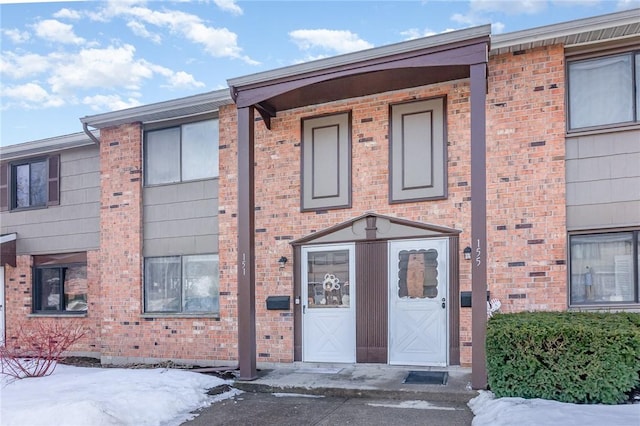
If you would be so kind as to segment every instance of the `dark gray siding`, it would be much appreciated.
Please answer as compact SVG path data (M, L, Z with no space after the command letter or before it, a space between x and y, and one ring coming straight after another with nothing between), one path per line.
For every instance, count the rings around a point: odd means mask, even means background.
M17 254L47 254L65 252L93 250L99 248L100 177L99 150L94 145L60 152L60 205L41 209L2 212L1 234L17 232Z
M567 138L566 167L567 195L567 230L594 229L640 225L640 130L612 133L573 137Z
M205 180L144 188L143 196L144 240L143 254L145 257L196 254L218 253L218 179Z

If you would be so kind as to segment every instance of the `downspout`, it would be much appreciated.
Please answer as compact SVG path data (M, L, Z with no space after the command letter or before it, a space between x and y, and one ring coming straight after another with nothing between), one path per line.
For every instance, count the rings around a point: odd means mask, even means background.
M94 143L98 146L100 145L100 140L93 135L93 134L88 128L88 127L87 123L83 122L83 129L84 131Z

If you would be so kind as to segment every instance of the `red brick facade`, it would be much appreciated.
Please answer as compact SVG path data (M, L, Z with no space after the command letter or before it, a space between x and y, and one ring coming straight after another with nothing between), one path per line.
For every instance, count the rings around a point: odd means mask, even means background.
M470 109L468 79L436 85L385 93L286 111L271 120L272 130L267 130L262 122L256 123L255 148L256 174L256 294L257 350L259 362L293 362L294 319L292 311L266 311L267 295L293 295L293 262L280 269L276 261L282 256L293 259L291 241L368 212L460 229L460 250L471 244ZM564 55L562 45L491 57L488 65L487 128L487 177L488 287L493 297L500 299L503 311L540 310L561 310L567 307L566 273ZM101 239L99 252L89 252L89 311L84 321L94 332L74 349L99 353L107 361L134 359L204 360L210 363L233 363L237 358L237 216L237 125L235 105L220 108L219 246L220 272L220 319L143 315L142 196L142 129L139 123L101 130ZM448 196L444 200L389 204L389 108L391 104L445 96L448 163ZM300 212L301 119L351 110L352 124L352 208L320 212ZM16 321L31 313L30 256L19 256L17 269L7 267L7 337ZM471 309L460 309L461 364L471 363ZM471 262L460 260L460 291L471 291Z

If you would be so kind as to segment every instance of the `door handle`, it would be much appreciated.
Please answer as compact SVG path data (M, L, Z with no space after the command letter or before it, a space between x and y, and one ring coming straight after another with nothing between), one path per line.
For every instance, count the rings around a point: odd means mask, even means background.
M445 298L441 298L443 299L440 301L442 301L441 305L444 310L446 307L446 300Z
M306 312L306 305L303 304L302 306L302 310L303 316Z

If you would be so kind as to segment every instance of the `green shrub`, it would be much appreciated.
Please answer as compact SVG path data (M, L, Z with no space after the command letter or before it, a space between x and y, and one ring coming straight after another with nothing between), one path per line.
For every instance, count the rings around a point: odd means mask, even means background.
M625 402L627 393L640 383L640 313L528 312L511 314L497 314L488 321L486 348L489 387L497 397L509 397L540 398L575 403L596 403L613 404Z

